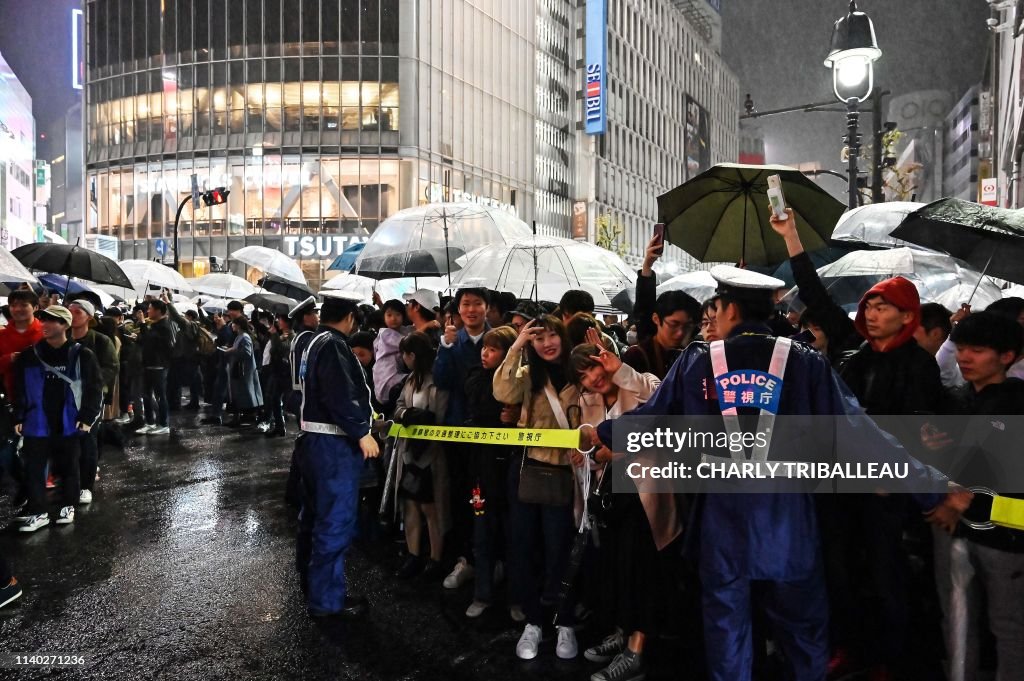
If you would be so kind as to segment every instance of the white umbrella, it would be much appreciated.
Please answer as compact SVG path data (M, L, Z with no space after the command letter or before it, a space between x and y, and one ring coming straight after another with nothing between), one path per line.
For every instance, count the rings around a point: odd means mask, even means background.
M125 260L118 263L125 274L135 285L135 291L144 293L151 285L160 288L166 288L182 292L191 292L192 288L183 276L175 270L160 263L152 261L136 259L134 260Z
M459 259L462 268L452 277L452 288L469 287L484 287L492 290L514 292L519 298L535 297L534 286L560 283L562 291L586 287L604 290L621 290L635 285L636 274L618 255L590 243L548 236L531 236L508 245L493 245L480 248Z
M831 236L832 241L863 243L867 245L888 248L911 246L906 242L891 238L890 233L899 226L908 215L927 204L914 202L885 202L858 207L848 211L841 216Z
M306 279L297 262L281 251L261 246L247 246L231 253L231 258L257 268L268 274L302 284L306 284Z
M0 280L12 283L24 283L37 284L38 280L26 267L5 248L0 247Z
M493 244L511 244L531 236L532 230L525 223L505 211L472 203L440 203L415 207L400 211L387 219L376 228L356 260L353 272L376 279L396 278L409 276L426 277L444 275L457 268L455 264L457 258L481 247Z
M191 304L198 308L201 301L203 311L211 312L216 311L223 312L227 309L227 305L238 298L205 298L202 296L197 296L191 300ZM251 304L243 302L243 313L249 316L255 308Z
M240 299L257 292L257 288L243 278L227 273L212 273L189 281L194 292L207 294L218 298L231 299Z
M719 284L707 270L698 270L679 275L672 278L657 287L657 291L659 295L667 291L683 291L702 303L715 295Z

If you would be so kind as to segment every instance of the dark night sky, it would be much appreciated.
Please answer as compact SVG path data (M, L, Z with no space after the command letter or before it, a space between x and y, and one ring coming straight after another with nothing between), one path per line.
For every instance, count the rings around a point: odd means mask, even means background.
M71 10L82 6L81 0L0 0L0 50L32 98L37 132L37 153L41 158L46 150L45 141L39 139L39 133L45 132L53 122L61 118L78 100L80 91L72 89L71 24Z
M723 57L740 78L741 93L751 92L760 111L831 98L831 75L821 64L828 48L832 23L847 11L847 0L723 0ZM984 24L989 12L985 0L861 0L860 7L872 17L884 55L877 65L877 83L897 94L923 89L948 89L958 97L981 78L989 36ZM70 9L81 6L81 0L0 0L0 49L33 98L38 131L43 131L75 103L78 93L70 85ZM770 161L788 163L817 160L827 167L838 168L844 121L841 113L802 113L762 119Z
M807 103L833 100L831 72L822 65L828 51L833 22L847 13L848 0L723 0L723 57L740 79L741 93L751 93L757 108L762 111ZM876 85L900 95L918 90L933 89L953 91L956 101L969 87L980 82L990 42L985 20L990 16L986 0L860 0L857 6L872 18L883 57L876 64ZM845 131L845 113L794 113L760 119L765 137L769 162L791 164L806 161L818 161L826 168L843 170L839 156ZM846 191L838 181L825 178L821 182L831 190Z

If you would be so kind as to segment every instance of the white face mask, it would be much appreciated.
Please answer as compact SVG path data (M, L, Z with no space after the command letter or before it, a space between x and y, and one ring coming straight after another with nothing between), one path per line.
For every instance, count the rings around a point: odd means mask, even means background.
M637 332L632 330L627 332L626 337L627 342L629 345L633 345L637 344Z

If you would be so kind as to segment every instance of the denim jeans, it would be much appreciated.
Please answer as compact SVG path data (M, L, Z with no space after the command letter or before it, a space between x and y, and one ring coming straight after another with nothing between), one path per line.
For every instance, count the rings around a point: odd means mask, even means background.
M167 426L169 421L169 408L167 392L167 384L168 368L145 368L144 385L145 419L148 425L156 424L161 427Z

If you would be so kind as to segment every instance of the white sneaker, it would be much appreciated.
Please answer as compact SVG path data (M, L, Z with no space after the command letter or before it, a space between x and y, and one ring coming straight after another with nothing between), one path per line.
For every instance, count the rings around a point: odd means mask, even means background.
M50 519L48 514L38 514L40 515L29 516L19 528L19 531L24 532L33 532L42 527L44 527L50 524Z
M521 659L527 660L534 659L537 655L542 633L541 627L536 625L527 624L516 646L516 655Z
M158 427L154 424L148 424L141 427L135 431L135 434L141 435L150 433Z
M156 427L152 430L146 434L156 436L161 435L169 435L170 431L169 426L164 426L160 427Z
M510 616L513 621L517 623L522 623L526 618L525 614L521 606L516 605L510 606L509 610Z
M79 504L86 505L91 503L93 499L92 492L87 489L82 489L80 493Z
M61 509L58 517L55 522L57 524L69 524L73 523L75 514L73 506L66 506Z
M488 608L490 604L478 600L474 600L467 609L465 614L469 618L477 618Z
M456 589L472 579L474 574L474 568L469 564L465 558L459 558L456 565L450 574L444 579L443 584L444 588L449 589Z
M557 626L558 634L556 648L556 653L559 658L564 659L572 659L576 657L578 653L577 643L574 629L571 627Z

